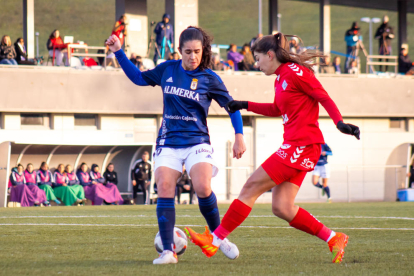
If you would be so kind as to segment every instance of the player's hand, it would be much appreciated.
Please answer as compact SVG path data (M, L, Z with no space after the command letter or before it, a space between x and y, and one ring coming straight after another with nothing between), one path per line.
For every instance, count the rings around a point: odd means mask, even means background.
M133 187L134 186L136 186L136 181L134 179L132 182Z
M324 150L321 154L321 155L326 156L326 152Z
M235 142L233 148L233 158L240 159L246 150L246 146L244 140L243 135L239 133L238 132L235 136Z
M113 53L114 53L121 49L122 46L119 39L116 35L111 35L106 41L106 43L105 43Z
M337 125L338 130L345 134L351 135L356 137L359 141L360 139L360 132L359 127L351 124L346 124L342 122L344 121L339 121Z
M247 109L248 107L248 102L246 101L231 101L227 103L225 107L226 111L230 113L233 113L239 110L243 109Z

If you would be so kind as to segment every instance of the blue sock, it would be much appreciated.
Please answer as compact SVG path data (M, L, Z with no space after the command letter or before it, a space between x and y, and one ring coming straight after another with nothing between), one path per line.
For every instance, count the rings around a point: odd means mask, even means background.
M330 190L328 186L324 187L326 188L322 188L324 189L326 194L329 199L330 197Z
M202 198L198 197L199 207L199 208L207 223L211 232L213 232L220 224L220 217L216 197L213 191L210 196L206 198Z
M157 210L157 215L160 234L164 250L168 250L173 251L174 236L175 214L174 198L158 198L156 212Z
M322 189L323 187L320 183L316 183L318 184L314 185L315 187L320 188Z

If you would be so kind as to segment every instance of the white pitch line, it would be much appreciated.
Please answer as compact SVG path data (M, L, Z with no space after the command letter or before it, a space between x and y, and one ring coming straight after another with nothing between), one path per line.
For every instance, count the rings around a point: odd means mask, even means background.
M0 226L71 226L94 227L158 227L158 224L80 224L58 223L55 224L51 223L20 223L12 224L6 223L4 224L0 224ZM347 227L343 228L339 227L340 228L331 228L335 230L341 229L344 230L380 230L403 231L414 231L414 228L371 228L367 227L355 228L351 227L351 228ZM239 228L250 228L271 229L295 229L287 226L239 226ZM187 226L196 227L204 227L204 225L176 225L174 226L183 227Z
M18 216L10 217L4 216L0 217L0 219L13 219L34 218L156 218L156 215L125 215L121 216L117 215L116 216L106 215L75 215L73 216ZM400 220L410 220L414 221L414 218L406 217L381 217L359 216L321 216L315 215L315 217L320 218L329 218L352 219L382 219L387 220L385 219ZM248 218L275 218L275 215L253 215ZM185 218L200 218L201 214L199 215L176 215L176 217Z

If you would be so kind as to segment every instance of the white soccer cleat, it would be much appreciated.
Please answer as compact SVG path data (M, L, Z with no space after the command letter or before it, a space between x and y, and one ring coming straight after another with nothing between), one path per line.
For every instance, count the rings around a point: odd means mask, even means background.
M159 256L158 258L153 261L153 264L173 264L178 263L177 255L173 252L169 250L164 250Z
M228 258L233 260L238 258L239 256L239 251L237 246L233 243L231 243L226 237L221 243L219 248L224 254Z

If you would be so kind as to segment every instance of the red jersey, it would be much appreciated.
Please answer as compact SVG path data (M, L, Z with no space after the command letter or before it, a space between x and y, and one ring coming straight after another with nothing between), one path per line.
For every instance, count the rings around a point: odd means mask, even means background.
M313 144L325 144L324 139L318 125L319 109L318 101L325 109L336 124L343 119L336 105L329 96L320 83L309 69L294 63L284 63L277 69L275 73L277 77L275 81L275 96L274 103L260 103L248 102L248 111L271 117L277 117L282 116L284 128L284 143L303 146Z
M115 35L120 39L121 45L123 45L124 37L125 27L124 23L123 25L120 21L117 21L115 25L115 28L118 28L118 30L112 32L112 36L113 34Z

